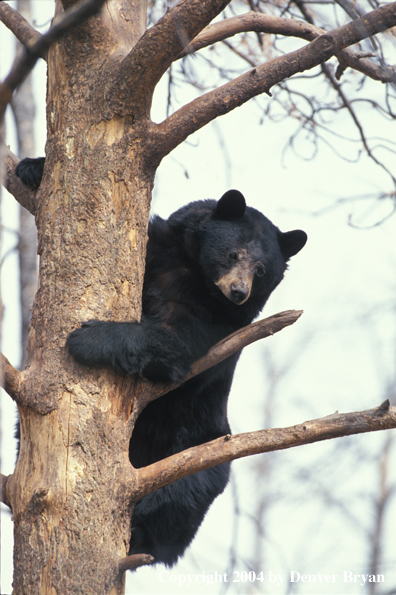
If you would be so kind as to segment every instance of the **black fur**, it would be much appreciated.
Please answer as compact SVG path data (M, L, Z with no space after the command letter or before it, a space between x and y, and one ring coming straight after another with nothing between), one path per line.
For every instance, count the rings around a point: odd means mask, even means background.
M16 175L18 176L25 185L35 190L39 188L42 178L45 159L43 156L39 158L25 158L20 161L17 166L15 170Z
M287 261L305 245L306 234L298 229L283 235L271 222L255 209L246 207L244 197L237 191L228 191L219 202L212 200L194 202L175 212L167 221L155 216L149 225L149 237L143 295L143 315L140 323L89 321L70 334L67 341L68 350L78 362L92 366L109 365L126 374L138 373L153 381L181 382L193 362L202 356L217 342L236 330L248 324L258 315L271 293L283 278ZM236 354L148 405L138 418L130 443L130 460L134 467L140 468L186 449L230 433L227 417L227 400L239 354ZM145 497L136 504L133 515L130 553L146 553L169 566L174 564L193 539L211 503L225 488L229 475L229 467L227 463L182 479ZM222 280L222 288L215 284Z

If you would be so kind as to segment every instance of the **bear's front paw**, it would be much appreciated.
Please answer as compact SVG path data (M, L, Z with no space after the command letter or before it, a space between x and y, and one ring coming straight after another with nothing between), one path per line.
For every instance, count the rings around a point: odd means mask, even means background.
M69 334L66 343L69 352L78 363L86 365L95 366L104 364L103 342L103 322L95 320L90 320L82 323L80 328L75 330Z

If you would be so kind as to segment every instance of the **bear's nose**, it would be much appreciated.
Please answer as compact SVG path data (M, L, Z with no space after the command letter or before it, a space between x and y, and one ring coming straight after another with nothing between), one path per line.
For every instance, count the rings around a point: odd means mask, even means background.
M232 301L236 304L241 304L246 300L249 295L249 288L248 284L244 282L237 283L239 284L233 283L231 286L231 297Z

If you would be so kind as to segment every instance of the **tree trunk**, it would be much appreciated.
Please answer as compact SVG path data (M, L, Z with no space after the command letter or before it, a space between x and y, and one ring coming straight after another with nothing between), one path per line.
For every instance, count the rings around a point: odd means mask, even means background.
M128 445L132 427L129 417L132 405L133 381L106 370L92 370L76 365L65 350L66 335L84 320L92 318L123 320L139 319L144 265L146 233L154 171L149 171L136 156L144 131L144 123L137 126L133 119L113 114L105 120L100 117L102 103L106 103L99 72L105 61L107 70L118 57L111 53L124 22L117 1L108 4L106 28L98 20L93 24L80 26L69 36L51 48L48 55L48 133L46 171L38 195L37 223L40 261L39 288L35 299L28 346L29 360L21 388L31 406L19 408L22 438L20 454L15 472L6 487L15 522L14 593L94 593L123 593L124 573L118 574L118 561L127 554L130 535L132 472L128 457ZM128 28L122 35L130 49L135 41Z

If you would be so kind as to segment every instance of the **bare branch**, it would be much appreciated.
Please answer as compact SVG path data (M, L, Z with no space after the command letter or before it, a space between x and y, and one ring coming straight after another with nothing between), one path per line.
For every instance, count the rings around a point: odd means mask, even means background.
M342 72L347 66L377 81L384 83L396 82L396 75L392 68L384 66L380 66L372 61L349 48L346 48L336 55L340 63L340 68Z
M60 20L50 28L48 32L40 37L36 43L25 48L21 56L16 58L9 74L6 78L4 82L0 84L0 121L3 119L6 107L10 100L13 92L16 88L26 77L33 68L38 58L43 57L46 53L51 44L58 40L72 28L98 12L107 0L81 0L66 11Z
M270 34L277 34L299 38L311 41L326 31L302 21L301 21L253 12L247 14L230 18L208 26L196 37L192 40L184 50L179 54L178 58L181 58L213 44L217 42L222 41L243 32L258 32Z
M26 404L21 402L21 381L22 373L13 367L5 356L0 352L0 367L2 371L2 386L4 389L13 400L19 404Z
M8 147L4 146L2 147L5 170L4 173L4 187L12 194L19 204L28 210L31 214L35 214L37 202L36 199L36 191L25 186L15 173L15 169L19 161L19 160Z
M228 5L231 0L212 0L208 3L201 0L182 0L169 10L154 26L147 30L122 63L118 75L116 83L117 87L117 98L120 94L120 89L125 88L125 98L130 103L129 93L132 88L145 97L145 108L148 113L154 88L161 77L180 53L199 32L205 27ZM122 81L121 86L118 81Z
M248 345L260 339L271 336L284 328L293 324L299 319L303 312L301 311L292 310L279 313L262 320L258 321L240 329L227 337L218 343L202 358L193 364L190 372L185 380L189 379L212 367L229 356L239 351Z
M328 33L324 33L302 48L271 60L213 91L205 94L181 108L152 130L152 136L148 144L149 153L148 158L157 161L186 139L191 134L219 116L227 113L246 102L253 97L263 93L268 93L272 86L299 72L311 69L327 60L349 46L395 25L396 21L396 1L377 9L364 16Z
M0 2L0 21L3 22L6 27L11 30L22 45L28 47L35 44L41 39L42 35L30 25L28 21L17 11L4 2ZM41 56L45 59L46 59L46 56Z
M394 184L396 185L396 179L388 168L376 158L371 149L365 136L364 130L352 105L348 99L341 86L337 81L335 76L327 64L323 64L322 69L326 77L337 92L344 106L348 111L353 121L359 132L362 144L368 156L390 176Z
M10 476L6 476L2 474L0 474L0 483L1 481L0 488L0 501L6 505L10 508L12 508L11 507L6 495L6 488L7 480L8 480Z
M192 40L184 50L179 54L178 59L243 32L257 32L298 38L312 41L327 32L313 24L301 21L253 12L250 12L244 15L233 17L208 26L196 37ZM379 66L357 52L347 48L336 54L344 68L348 66L376 80L383 82L390 82L395 80L395 74L392 69Z
M205 444L194 447L148 466L137 470L140 490L136 495L137 500L160 488L189 475L225 462L260 453L276 451L344 436L388 429L396 428L396 407L389 407L389 401L385 401L382 405L376 408L364 411L341 414L336 413L322 418L305 422L291 427L268 429L244 434L228 435Z
M146 554L134 554L121 559L118 565L118 569L120 573L129 570L133 571L134 570L141 566L146 565L152 564L154 562L154 558L150 555Z
M302 311L291 310L279 313L244 327L233 333L212 347L207 354L193 364L189 373L183 380L183 383L195 376L214 366L230 356L241 350L248 345L260 339L271 336L286 327L297 321L302 314ZM158 383L154 385L145 379L141 379L139 385L139 411L133 412L136 414L142 410L147 404L179 386L182 383L174 384L166 384Z

